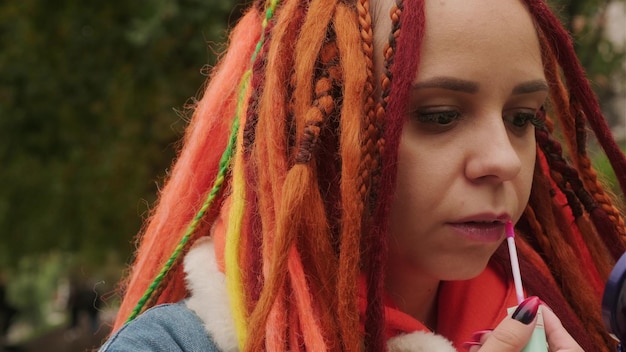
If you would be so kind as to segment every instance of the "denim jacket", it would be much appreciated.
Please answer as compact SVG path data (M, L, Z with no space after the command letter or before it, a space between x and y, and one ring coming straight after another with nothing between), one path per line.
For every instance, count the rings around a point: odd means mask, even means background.
M192 351L225 352L238 352L238 343L234 321L230 311L224 274L219 271L215 257L212 239L199 239L185 257L184 266L187 287L190 293L190 297L179 303L159 305L147 310L113 334L98 352L137 351L141 352L154 351L160 352L171 351L188 352ZM415 331L407 334L401 334L388 340L387 347L390 352L426 351L441 352L457 352L450 341L439 335L423 331Z
M99 352L135 351L140 352L145 351L170 352L174 351L189 352L220 352L213 340L204 328L200 318L182 302L174 304L164 304L153 307L125 325L118 331L100 348Z

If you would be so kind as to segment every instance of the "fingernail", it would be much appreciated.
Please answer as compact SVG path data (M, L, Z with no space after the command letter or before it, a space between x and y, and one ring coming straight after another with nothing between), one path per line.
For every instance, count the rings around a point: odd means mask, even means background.
M552 309L545 301L541 300L540 303L543 307L551 311L553 311Z
M541 302L538 297L532 296L522 301L514 312L512 316L513 319L517 320L526 325L530 324L533 321L537 314L539 306Z
M483 345L479 342L475 341L467 341L462 344L462 347L467 350L474 346L481 346Z
M480 341L484 334L485 334L494 330L492 329L485 329L487 330L482 330L474 332L471 337L472 341L475 341L480 342Z

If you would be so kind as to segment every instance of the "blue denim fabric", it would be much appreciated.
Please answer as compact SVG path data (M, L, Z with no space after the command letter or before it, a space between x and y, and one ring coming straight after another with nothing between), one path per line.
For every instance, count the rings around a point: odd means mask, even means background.
M220 352L204 328L201 320L194 312L187 308L183 302L174 304L165 304L156 306L146 311L132 321L126 324L117 332L100 348L99 352L138 351L156 351L169 352L176 351L193 352L198 351L207 352Z

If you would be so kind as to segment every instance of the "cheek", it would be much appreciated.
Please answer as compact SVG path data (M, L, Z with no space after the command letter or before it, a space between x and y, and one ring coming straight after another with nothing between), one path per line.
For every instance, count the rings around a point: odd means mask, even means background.
M518 193L519 205L522 212L525 208L530 196L534 175L534 171L536 159L536 150L534 149L530 152L522 159L522 167L518 179L516 188Z
M432 181L435 175L439 174L438 167L442 164L434 161L438 159L435 152L426 150L423 145L410 140L409 138L403 138L400 142L398 153L397 172L396 197L400 203L412 203L418 194L417 200L428 195L423 193L434 186Z

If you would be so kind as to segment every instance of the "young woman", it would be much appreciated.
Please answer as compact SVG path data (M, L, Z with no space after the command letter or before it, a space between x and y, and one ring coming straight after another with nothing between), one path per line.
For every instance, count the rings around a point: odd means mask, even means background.
M624 223L591 168L585 145L587 123L593 129L622 182L626 182L626 161L611 137L565 31L542 0L371 0L271 0L254 4L233 31L228 52L216 69L192 120L173 172L143 233L112 337L100 350L333 351L458 351L519 351L529 341L541 305L549 351L611 350L616 347L601 323L599 301L611 266L624 250ZM518 305L505 240L505 225L514 222L526 298L510 316L506 309Z

